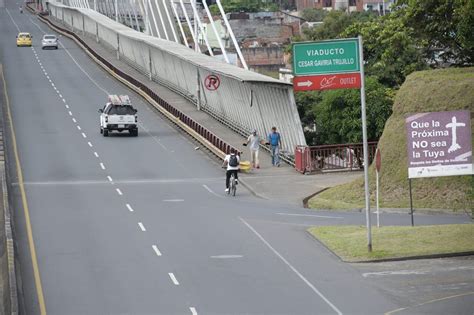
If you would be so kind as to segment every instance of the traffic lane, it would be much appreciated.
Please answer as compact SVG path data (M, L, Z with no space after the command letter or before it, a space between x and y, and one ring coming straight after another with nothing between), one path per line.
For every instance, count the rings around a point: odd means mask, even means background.
M143 220L137 212L130 212L126 205L126 198L118 195L111 183L103 185L60 185L53 187L27 185L26 189L30 200L35 201L30 203L31 218L35 228L35 238L45 297L48 312L52 314L106 314L129 313L143 314L152 313L187 313L187 306L181 295L174 291L174 286L168 279L168 270L167 261L159 260L146 240L147 231L142 231L139 222L147 228L152 224Z
M82 51L78 51L76 44L66 39L63 43L83 70L78 68L69 55L63 53L53 60L49 57L49 51L44 52L46 67L51 68L50 75L61 78L58 83L59 89L72 99L71 103L75 104L74 108L79 108L77 115L85 129L97 133L98 141L102 139L98 131L98 115L97 110L106 102L107 92L131 95L134 106L138 108L140 137L149 138L150 142L149 148L155 148L158 155L154 156L153 150L147 150L147 154L140 154L143 150L131 150L138 153L132 156L132 160L141 165L153 165L157 163L166 164L161 168L172 172L164 177L176 177L182 169L185 174L198 174L204 176L215 169L209 167L207 161L197 158L190 160L186 157L191 156L197 156L194 152L195 146L185 138L152 110L141 98L113 79L96 65L90 66L90 59ZM137 143L137 139L127 140L128 132L121 133L114 133L107 139L102 140L105 151L110 152L116 151L117 142ZM65 83L73 79L81 84L72 86ZM118 161L118 164L128 164L130 161ZM147 161L136 160L149 157L152 159ZM114 153L113 160L117 159L118 155ZM153 170L145 175L152 176ZM83 93L84 90L91 91L91 93ZM205 156L198 151L199 156ZM112 142L112 146L105 146ZM127 174L121 177L127 178ZM126 154L121 151L121 155ZM93 78L94 82L89 78Z
M146 228L158 243L160 250L164 257L172 257L172 270L186 294L185 298L196 302L197 312L210 313L279 313L304 314L317 312L324 313L336 313L323 300L318 298L308 286L283 263L256 240L237 217L227 211L233 203L230 199L217 205L213 202L225 198L203 196L199 184L168 187L168 191L174 189L185 194L185 200L193 200L192 204L161 199L166 195L160 195L153 205L143 199L139 192L133 193L127 189L134 206L134 210L144 217L144 222L151 222ZM156 190L156 194L160 194L159 190L147 185L138 190L145 196Z
M353 267L359 271L362 276L372 282L380 291L385 293L400 301L400 307L403 308L407 307L412 312L419 312L417 308L411 308L411 307L432 301L437 303L430 304L435 308L439 307L439 310L443 310L451 304L454 300L458 306L450 309L449 313L463 313L465 309L471 308L471 314L473 305L471 296L471 303L463 303L464 299L458 300L452 296L458 296L474 292L474 258L471 256L454 258L434 259L415 260L392 262L388 262L373 264L353 264ZM440 315L440 311L432 311ZM426 311L420 311L421 314Z
M390 313L393 314L401 315L418 314L438 314L442 315L447 314L453 314L453 310L456 310L454 314L461 315L470 315L474 314L474 291L469 293L452 295L433 300L427 301L421 304L417 305L409 306L396 312Z

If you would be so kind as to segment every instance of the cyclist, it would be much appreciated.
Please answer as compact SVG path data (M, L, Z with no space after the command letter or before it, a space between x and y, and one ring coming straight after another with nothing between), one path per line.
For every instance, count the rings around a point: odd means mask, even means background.
M226 177L226 190L224 191L228 192L229 190L229 184L231 175L234 174L235 179L235 183L238 184L238 174L240 162L240 158L237 154L235 149L233 148L232 148L229 154L225 156L224 161L222 166L224 167L227 166Z

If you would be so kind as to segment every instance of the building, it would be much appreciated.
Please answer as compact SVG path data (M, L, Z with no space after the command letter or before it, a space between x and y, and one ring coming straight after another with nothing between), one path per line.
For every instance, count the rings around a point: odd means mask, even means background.
M298 11L310 8L316 8L330 10L345 10L350 12L357 11L378 11L381 15L388 11L393 3L394 5L395 0L296 0L296 6Z

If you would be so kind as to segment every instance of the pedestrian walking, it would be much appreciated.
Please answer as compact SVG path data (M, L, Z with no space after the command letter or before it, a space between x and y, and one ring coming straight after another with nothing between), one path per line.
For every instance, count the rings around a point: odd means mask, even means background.
M247 139L247 142L242 145L247 146L249 146L251 162L253 168L260 168L259 163L259 151L260 145L263 141L259 135L258 136L257 131L258 130L254 129Z
M280 166L279 153L279 149L281 145L281 137L279 133L278 134L277 129L275 126L271 128L272 132L268 135L268 143L269 143L271 147L272 161L272 165L275 166L279 167Z

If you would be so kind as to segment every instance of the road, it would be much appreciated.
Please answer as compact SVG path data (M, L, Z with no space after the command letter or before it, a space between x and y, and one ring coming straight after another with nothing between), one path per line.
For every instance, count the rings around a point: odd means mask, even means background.
M380 283L362 275L368 271L360 267L343 263L304 232L310 225L348 224L364 224L364 215L357 213L316 213L256 198L241 186L235 199L224 196L224 173L214 160L195 148L195 144L163 119L138 97L98 67L69 39L60 38L61 49L42 51L39 43L43 34L51 31L30 14L19 14L16 1L8 1L6 9L0 9L0 60L3 64L22 177L17 170L12 138L9 149L9 166L21 278L22 314L40 314L46 310L50 314L361 314L379 314L407 306L411 301L380 289ZM130 95L140 117L139 137L118 134L104 139L99 132L97 109L103 106L108 93ZM421 216L416 219L419 224L469 222L462 216ZM19 30L33 33L34 47L16 48L14 41ZM407 224L407 216L387 215L386 221L392 224ZM468 295L449 308L470 309ZM474 287L472 278L464 291Z

